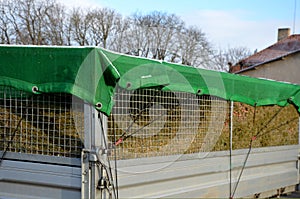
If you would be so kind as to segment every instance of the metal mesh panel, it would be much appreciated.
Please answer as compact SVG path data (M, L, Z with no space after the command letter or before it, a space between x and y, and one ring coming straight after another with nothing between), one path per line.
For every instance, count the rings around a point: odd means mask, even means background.
M0 150L5 150L13 152L35 154L40 154L54 156L76 157L80 157L81 153L83 132L84 128L83 119L83 102L69 95L60 93L54 94L28 95L30 94L8 87L0 87Z
M115 147L116 151L116 158L120 159L187 154L223 150L229 150L230 143L229 139L230 109L228 102L218 98L210 96L197 96L189 93L173 92L164 92L153 89L143 89L130 92L118 88L115 98L115 104L113 112L108 121L108 139L113 144L117 142L120 138L123 138L123 142ZM251 147L265 147L298 144L299 118L297 111L292 105L285 107L271 106L255 107L241 103L235 102L233 112L233 149L244 149L249 147L250 140L254 140Z
M280 107L275 105L255 107L245 104L239 102L235 102L233 109L233 141L232 145L233 149L242 149L249 148L250 141L252 143L251 147L255 148L262 147L266 147L288 145L294 145L298 144L299 132L299 114L296 108L292 105L284 107ZM230 136L229 128L230 118L229 113L225 123L225 126L219 140L216 144L214 150L229 150L229 134Z
M197 96L192 94L180 92L165 92L153 89L141 89L132 92L118 89L115 99L115 104L112 115L109 117L108 126L108 138L110 142L114 143L122 137L124 142L116 146L116 154L118 159L174 155L188 153L193 153L209 151L213 148L222 131L227 110L227 102L217 98L209 96Z

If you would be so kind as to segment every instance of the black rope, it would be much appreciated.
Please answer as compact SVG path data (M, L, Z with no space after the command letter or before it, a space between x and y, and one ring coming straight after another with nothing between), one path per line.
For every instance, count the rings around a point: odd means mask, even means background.
M119 138L120 139L116 142L114 143L116 143L115 146L116 146L128 138L132 136L140 131L151 124L160 119L166 114L164 113L160 115L158 115L160 116L154 119L148 123L144 125L140 128L131 133L126 135L126 133L123 137Z
M246 166L246 164L247 162L252 149L252 141L253 143L252 139L251 139L248 151L246 155L246 157L243 164L242 169L240 173L236 184L233 191L231 196L229 197L233 199L238 186L244 170Z
M289 124L289 123L299 119L299 117L296 117L292 118L292 119L282 123L269 130L264 132L264 136L265 135L269 133L282 127Z
M118 181L117 162L117 158L116 147L114 150L114 154L115 170L115 176L116 186L116 190L117 198L119 198L119 188ZM112 123L114 134L114 143L116 143L116 129L115 122L113 117L112 115L112 119L113 123Z
M3 160L6 154L9 149L9 148L13 141L17 132L18 128L20 127L21 123L24 118L23 117L21 112L20 118L15 129L14 130L14 131L5 149L3 152L3 153L0 159L0 167L1 167ZM26 106L23 108L27 108L24 110L26 110L25 114L29 113L28 112L28 102L26 99ZM11 89L10 92L12 92Z
M108 175L108 171L106 165L105 165L101 162L99 161L95 164L99 167L96 168L98 168L98 172L100 173L104 173L103 172L104 169L105 171ZM108 198L112 198L112 194L110 188L109 190L109 185L111 184L110 180L108 177L109 181L109 184L105 184L103 185L109 194L110 197ZM98 181L98 185L99 187L99 183ZM102 190L101 193L102 195Z
M253 136L252 137L249 144L249 148L245 158L245 160L243 164L242 169L240 173L236 184L233 192L230 197L231 198L233 198L237 189L239 183L247 162L252 149L252 144L257 138L266 128L277 116L283 109L283 107L281 107L272 117L269 121L264 124L264 126L257 131L256 127L255 130L255 135ZM256 115L256 105L254 106L253 123L253 127L255 127ZM279 125L274 129L276 129L286 124L287 124L293 120L286 122ZM267 133L268 133L273 130L269 130L271 131L267 131ZM296 118L292 119L295 120L295 119Z
M113 192L116 199L117 197L117 195L115 186L113 180L112 170L110 160L109 155L107 154L108 168L107 170L107 166L103 164L100 161L100 164L105 168L107 175L108 173L108 178L111 185L113 189ZM98 117L100 122L102 134L104 142L104 146L107 151L108 149L108 145L105 138L106 137L104 133L103 122L101 118L100 112L98 112Z
M124 132L120 137L115 143L115 147L116 146L121 143L126 139L129 137L130 137L147 126L154 122L154 121L151 122L145 125L139 129L128 135L126 135L130 130L135 122L140 118L143 112L147 110L154 101L157 95L160 91L158 90L157 89L154 95L153 95L151 99L146 105L143 109L139 110L139 111L137 115L130 124Z
M16 128L15 128L13 133L4 151L3 152L3 153L0 159L0 167L1 167L3 160L6 154L9 149L10 145L11 145L15 137L17 131L20 125L22 120L23 120L23 118L22 116L19 120L17 125Z
M237 181L234 187L234 189L231 195L230 196L231 199L234 198L235 193L239 184L241 178L244 170L246 166L246 164L248 160L249 156L251 152L252 147L253 139L251 139L249 144L249 148L244 161L243 164L242 168ZM254 107L253 122L253 127L255 127L256 111L256 103Z
M272 122L283 109L283 107L281 107L273 116L263 127L259 130L255 136L256 139L260 133L261 135L261 131L262 133L264 129L265 130L268 125Z

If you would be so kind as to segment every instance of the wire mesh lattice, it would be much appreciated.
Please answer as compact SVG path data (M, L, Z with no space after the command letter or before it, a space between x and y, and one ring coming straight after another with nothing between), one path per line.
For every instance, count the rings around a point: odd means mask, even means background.
M115 105L113 111L108 121L108 138L110 142L115 143L118 139L122 138L123 142L115 147L117 159L122 159L146 157L174 155L191 153L206 152L211 150L221 134L227 110L227 102L218 98L209 96L199 96L188 93L179 92L163 91L152 89L139 89L132 92L118 89L115 98Z
M238 102L235 102L233 109L233 141L232 145L233 149L242 149L249 148L250 141L252 143L251 147L255 148L288 145L294 145L298 144L299 130L299 114L293 105L289 105L285 107L280 107L275 105L254 107L249 105ZM223 150L229 150L230 143L229 142L229 130L230 116L228 114L222 134L215 146L214 150L218 151Z
M74 100L75 98L70 95L61 93L33 95L10 87L0 87L0 150L6 150L12 152L47 155L54 156L74 157L79 158L81 154L81 150L83 146L82 137L84 129L83 104L81 100Z

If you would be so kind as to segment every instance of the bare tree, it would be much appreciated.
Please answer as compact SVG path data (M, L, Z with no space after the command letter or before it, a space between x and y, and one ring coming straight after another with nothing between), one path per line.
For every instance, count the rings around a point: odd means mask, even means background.
M90 20L90 35L92 40L92 44L97 46L101 46L105 48L109 48L114 45L115 40L117 39L118 33L122 32L122 19L121 15L117 13L112 9L107 8L103 8L101 9L95 9L91 11L88 13L88 17Z
M67 45L71 44L67 41L69 40L65 24L65 20L67 19L67 14L65 11L65 7L61 5L54 2L52 2L45 11L45 14L43 18L44 24L44 31L45 38L47 41L46 43L53 45Z
M4 0L0 2L1 8L1 14L0 18L1 28L1 37L2 43L30 44L37 45L64 45L62 34L63 20L65 14L63 8L53 0L46 1L42 0L21 0L17 2L10 0Z
M70 13L70 27L72 38L72 39L75 43L76 44L81 46L90 45L90 44L92 41L92 39L89 34L91 21L91 17L87 14L87 12L79 8L74 8Z
M191 27L182 29L181 33L178 38L177 41L179 43L177 53L177 55L181 63L181 64L190 65L196 67L209 68L211 63L212 52L213 52L212 48L205 35L199 28L195 27Z
M219 50L215 52L213 59L213 69L221 71L229 71L229 65L235 64L241 60L253 54L247 47L238 47L230 48L230 47L226 49L219 49Z
M12 39L13 32L13 28L7 16L8 8L7 2L5 1L0 1L0 43L3 44L10 44L13 42Z
M172 47L176 42L176 35L180 33L181 30L184 26L184 22L177 16L173 14L169 14L158 12L154 12L147 16L146 17L146 24L144 25L148 25L150 33L152 34L149 35L153 38L150 47L152 55L152 58L161 60L165 60L168 55L168 53L172 51Z
M138 13L136 13L129 18L131 25L129 29L127 29L126 34L127 38L125 48L123 48L123 52L137 56L147 57L160 60L179 63L196 67L208 68L212 65L211 62L213 52L212 48L205 35L198 27L192 27L186 28L184 22L177 16L173 14L169 14L156 11L145 15Z
M134 14L133 16L128 18L129 24L131 24L130 26L125 33L125 44L121 51L125 52L125 53L137 56L148 57L149 53L150 38L148 28L148 26L145 26L143 20L144 22L143 17L142 15Z
M119 52L124 52L124 47L126 44L126 37L127 37L126 33L127 31L130 27L130 20L129 22L128 18L122 18L122 20L116 22L115 27L116 25L116 30L114 31L114 35L108 39L109 41L109 45L107 45L107 48L114 51ZM125 52L127 52L126 50Z
M128 53L145 57L162 60L167 60L169 56L168 56L176 39L176 36L184 26L184 22L177 16L173 14L169 14L156 11L145 15L136 13L129 18L132 24L131 28L127 32L127 45L128 43L127 51Z
M38 45L47 44L43 35L45 33L43 21L43 17L45 16L45 12L47 8L46 1L25 0L23 1L19 1L19 3L14 5L17 7L13 9L14 13L11 13L15 16L16 16L18 21L14 22L15 26L16 31L17 29L17 34L22 44L31 44Z
M18 41L17 35L16 33L21 31L18 28L19 26L17 22L16 16L14 15L16 8L12 1L10 0L2 0L4 1L0 1L1 10L0 21L1 39L1 43L6 44L13 44L18 43L17 39Z

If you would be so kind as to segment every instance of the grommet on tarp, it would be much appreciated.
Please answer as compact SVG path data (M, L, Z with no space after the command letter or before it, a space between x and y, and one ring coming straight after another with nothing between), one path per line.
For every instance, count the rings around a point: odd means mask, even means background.
M126 88L130 88L132 86L131 82L127 82L126 87Z
M289 97L287 100L288 103L291 104L293 103L293 99L295 99L293 97Z
M202 90L200 89L199 90L198 88L197 93L199 96L202 92Z
M33 86L32 88L32 92L35 93L37 93L39 89L38 88L37 86Z
M101 109L102 107L102 103L98 102L99 103L95 103L97 104L95 105L97 109Z

